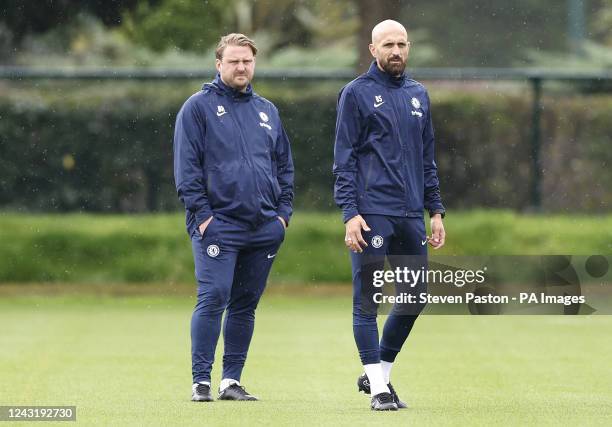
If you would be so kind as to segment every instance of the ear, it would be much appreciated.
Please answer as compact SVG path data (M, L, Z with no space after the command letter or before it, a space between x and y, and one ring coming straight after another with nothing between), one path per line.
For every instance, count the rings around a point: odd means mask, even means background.
M221 66L222 61L219 59L215 59L215 66L218 72L220 72Z
M372 56L372 57L376 58L376 53L375 46L373 44L369 44L369 50Z

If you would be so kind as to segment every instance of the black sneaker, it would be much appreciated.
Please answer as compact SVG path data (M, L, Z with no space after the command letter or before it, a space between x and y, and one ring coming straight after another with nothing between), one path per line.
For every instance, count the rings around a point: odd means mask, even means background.
M371 404L371 409L378 411L394 411L398 410L398 407L394 401L393 396L389 393L384 392L376 395L372 397Z
M209 402L213 400L211 393L211 389L209 385L200 383L194 383L192 386L192 401L205 402Z
M365 394L369 394L371 393L369 380L366 374L364 372L363 374L359 376L357 381L358 391L360 392L364 392Z
M371 392L369 380L365 373L358 377L357 383L358 387L358 391L363 392L366 394L370 394ZM401 400L394 389L391 383L387 384L394 401L399 409L403 409L408 407L406 403Z
M387 384L394 401L399 409L404 409L408 407L406 403L401 400L400 399L396 392L391 384L392 383Z
M221 400L225 400L248 401L257 401L258 398L250 394L246 391L244 387L237 384L232 384L220 392L218 399Z

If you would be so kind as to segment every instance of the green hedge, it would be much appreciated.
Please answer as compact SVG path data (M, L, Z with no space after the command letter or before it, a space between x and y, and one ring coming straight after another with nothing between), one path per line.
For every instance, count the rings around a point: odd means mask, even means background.
M181 214L135 215L100 215L80 214L58 215L20 215L3 213L0 217L0 282L32 282L121 283L125 282L194 283L191 246L184 228L184 218ZM612 216L555 216L519 215L506 211L474 211L470 212L452 212L445 221L448 237L447 245L435 254L445 255L556 254L612 254L612 242L606 230L612 229ZM271 277L272 282L315 284L319 282L346 283L350 281L349 257L343 243L344 229L339 213L317 213L297 212L287 232L285 241L276 260Z
M175 115L183 101L200 86L197 82L79 84L72 82L44 82L39 85L0 86L0 207L13 210L135 212L179 210L172 178L172 137ZM522 209L529 206L531 112L530 93L481 91L467 92L440 90L430 83L437 140L437 154L443 197L449 209L483 207ZM612 152L610 148L612 130L612 97L567 95L546 97L543 112L542 152L543 170L543 207L552 211L606 211L611 208ZM256 86L259 91L277 104L292 142L296 166L296 206L312 209L332 208L332 165L336 94L341 83L289 85L265 83Z

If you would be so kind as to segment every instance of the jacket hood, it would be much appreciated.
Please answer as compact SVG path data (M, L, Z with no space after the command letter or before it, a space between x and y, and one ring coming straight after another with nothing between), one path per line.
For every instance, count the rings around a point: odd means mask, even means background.
M202 87L203 90L207 88L214 91L220 95L224 95L236 100L247 100L251 98L253 94L252 84L248 84L246 91L242 92L231 87L225 84L222 80L219 73L217 73L213 81L209 83L205 83Z

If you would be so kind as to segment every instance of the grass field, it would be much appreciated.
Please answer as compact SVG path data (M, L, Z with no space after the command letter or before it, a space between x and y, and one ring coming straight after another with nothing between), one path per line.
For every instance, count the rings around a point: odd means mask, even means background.
M356 391L355 380L361 369L352 337L349 296L283 295L270 290L260 304L256 329L242 383L261 398L261 402L216 402L208 404L190 402L189 320L194 299L190 296L137 296L120 298L94 295L68 296L3 296L0 300L0 405L76 405L78 425L146 425L150 426L207 425L612 425L612 370L610 366L612 316L421 316L393 371L393 384L412 408L396 413L372 413L368 408L368 399ZM213 375L214 388L218 385L220 368L216 365Z

